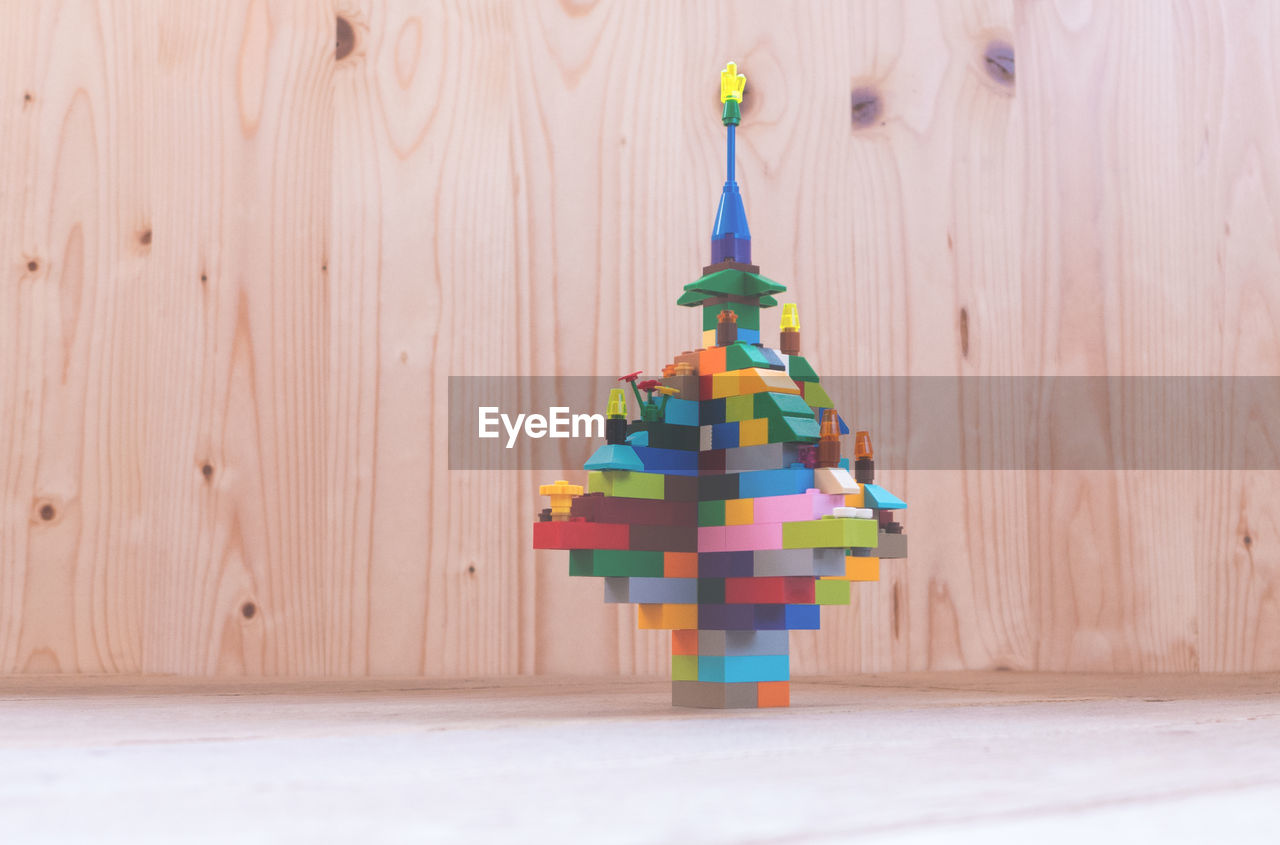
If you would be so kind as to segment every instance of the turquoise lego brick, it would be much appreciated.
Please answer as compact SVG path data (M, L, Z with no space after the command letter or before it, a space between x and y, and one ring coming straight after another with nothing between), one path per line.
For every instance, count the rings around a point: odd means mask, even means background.
M785 681L789 679L789 656L782 655L702 656L698 656L698 680L725 683L759 682L764 681Z
M699 402L695 400L675 398L673 397L667 401L664 418L665 423L674 425L699 426Z
M875 508L890 510L907 508L907 504L901 499L878 485L872 484L863 484L864 506Z
M726 371L751 368L772 368L771 363L760 347L741 342L735 342L726 348Z

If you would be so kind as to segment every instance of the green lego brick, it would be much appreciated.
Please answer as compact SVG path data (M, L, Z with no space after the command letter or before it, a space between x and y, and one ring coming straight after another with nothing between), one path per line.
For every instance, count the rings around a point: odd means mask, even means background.
M594 551L590 549L575 549L570 551L570 576L594 576Z
M725 397L725 422L739 422L751 419L755 416L754 409L754 394L747 394Z
M737 342L730 345L726 351L726 370L730 371L734 370L752 368L760 368L769 369L772 363L765 355L760 347L750 344Z
M724 310L731 310L738 315L737 327L741 329L759 330L760 324L759 307L743 303L721 303L704 306L703 313L703 331L717 328L719 314Z
M768 392L752 394L754 417L763 418L782 417L786 416L813 419L814 412L802 396L795 394Z
M697 597L699 605L712 604L724 604L726 591L724 578L699 578L697 586Z
M618 497L656 499L664 499L665 476L661 474L623 471L605 471L610 475L611 489L606 494Z
M789 356L788 367L788 373L794 381L818 382L819 378L814 370L804 357L796 355Z
M819 605L848 605L851 601L850 580L820 579L815 583L815 603Z
M698 670L698 655L672 655L671 660L671 680L676 681L696 681Z
M587 493L603 493L609 496L612 485L610 480L603 471L589 471L588 476Z
M725 524L725 500L714 500L712 501L699 501L698 506L698 526L721 526Z
M816 419L812 417L806 418L785 416L769 418L768 441L772 443L781 443L802 441L807 442L814 442L819 439L820 427Z
M783 548L848 548L852 547L875 548L877 544L878 524L876 519L825 518L820 520L783 523Z
M659 551L614 550L591 550L593 555L592 574L596 576L628 577L662 577L664 573L664 553Z
M805 402L812 408L830 408L835 406L824 389L816 382L809 382L803 386Z

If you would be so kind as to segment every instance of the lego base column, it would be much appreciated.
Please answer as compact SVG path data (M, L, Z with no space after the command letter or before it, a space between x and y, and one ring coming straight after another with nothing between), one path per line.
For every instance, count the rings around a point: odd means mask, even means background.
M719 709L775 707L789 707L789 632L784 630L762 631L680 630L672 632L672 706Z

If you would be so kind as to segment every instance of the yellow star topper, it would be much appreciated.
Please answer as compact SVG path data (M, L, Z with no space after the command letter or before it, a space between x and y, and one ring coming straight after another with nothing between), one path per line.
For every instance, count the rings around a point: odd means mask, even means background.
M730 61L721 73L722 90L721 95L722 103L732 100L741 104L746 82L745 75L737 73L737 63Z

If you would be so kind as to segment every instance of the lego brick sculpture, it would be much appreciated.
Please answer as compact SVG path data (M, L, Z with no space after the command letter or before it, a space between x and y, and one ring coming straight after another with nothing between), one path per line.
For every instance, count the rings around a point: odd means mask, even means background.
M822 605L849 604L851 582L878 580L880 559L906 557L906 538L893 513L906 503L875 484L870 435L856 432L853 464L841 456L840 436L849 432L801 351L799 318L794 304L783 305L778 348L762 345L760 316L786 288L761 275L751 261L750 234L734 171L734 143L745 79L730 62L722 73L722 120L727 129L727 172L712 237L712 262L678 299L678 305L703 308L703 349L678 354L659 379L640 380L641 372L624 376L639 406L639 419L628 420L624 387L612 390L607 407L606 442L588 460L588 489L562 481L539 488L551 501L534 527L535 548L570 550L570 575L603 577L606 602L638 603L640 628L671 630L673 705L721 708L789 705L789 630L818 628Z

